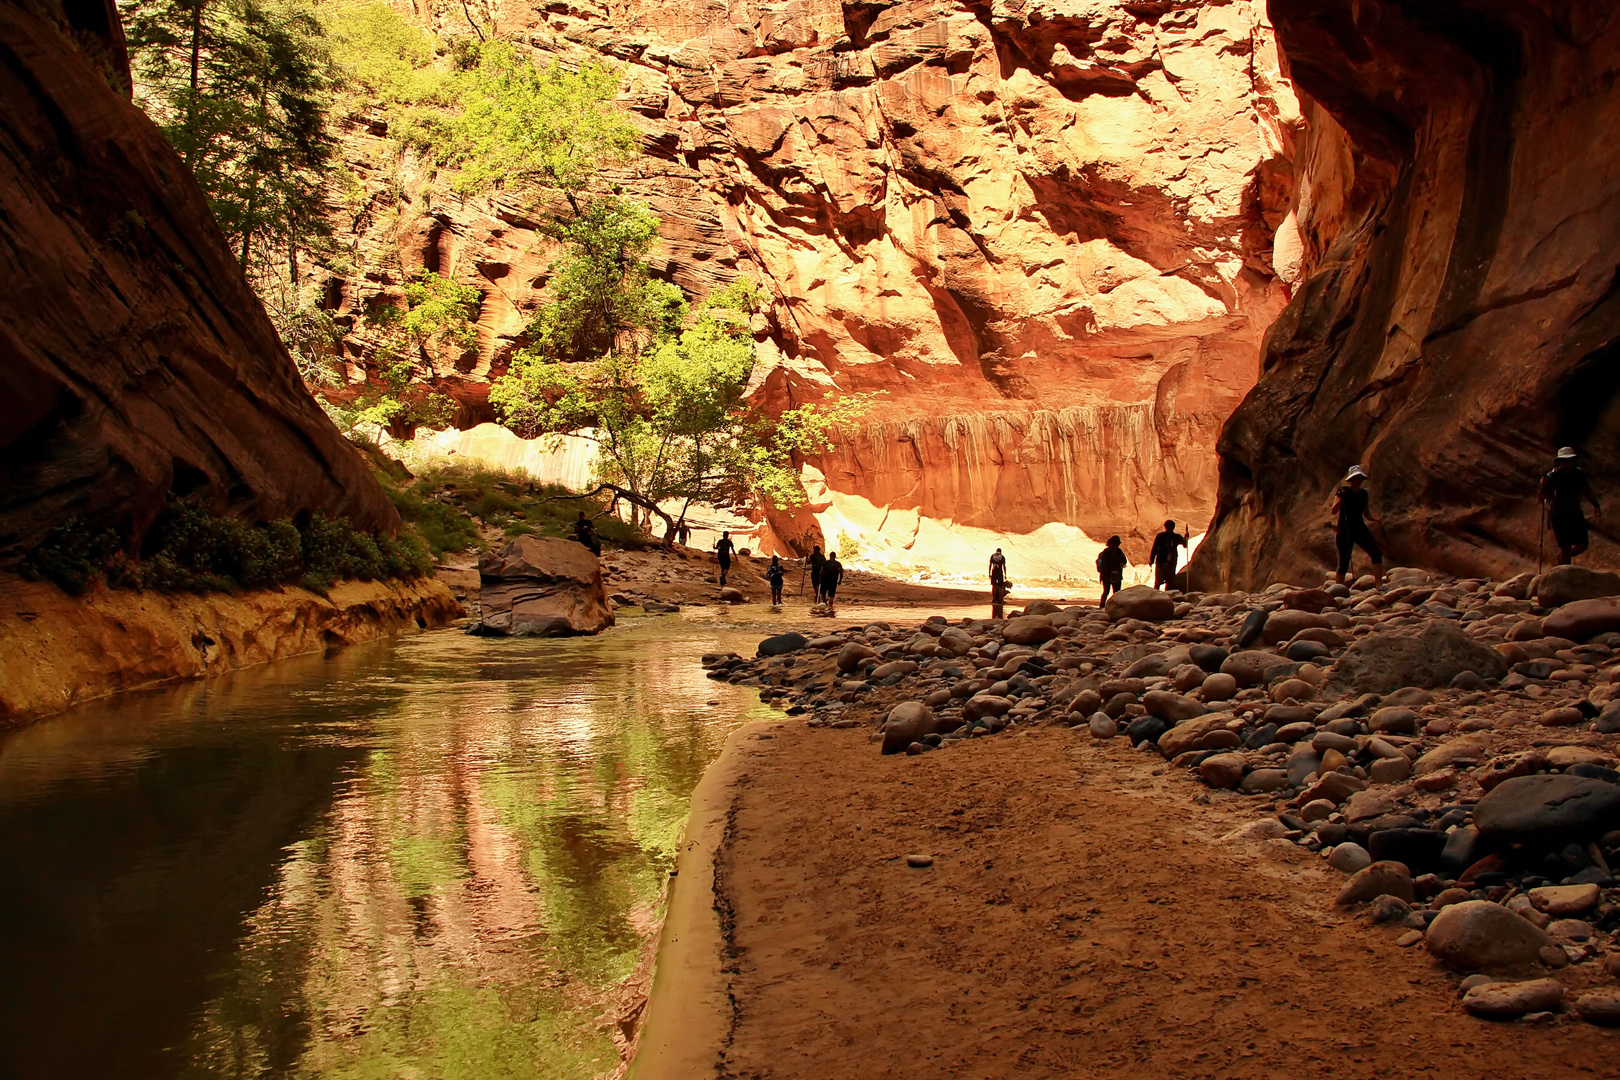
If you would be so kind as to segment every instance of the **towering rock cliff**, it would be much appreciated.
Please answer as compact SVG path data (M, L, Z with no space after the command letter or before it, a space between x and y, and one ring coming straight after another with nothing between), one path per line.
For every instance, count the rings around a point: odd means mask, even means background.
M839 519L886 530L882 545L898 553L915 547L907 532L915 518L1021 534L1055 522L1097 534L1153 528L1166 514L1207 521L1215 486L1210 449L1221 422L1257 377L1260 337L1288 297L1273 267L1273 233L1288 211L1297 109L1259 0L1127 3L1114 0L906 0L896 3L614 0L608 4L505 2L499 29L559 54L587 46L624 64L630 104L651 156L624 184L664 216L668 275L698 294L743 272L757 277L778 301L762 341L769 360L755 393L783 408L830 391L883 391L862 432L807 468L820 494L808 510L771 516L776 536L804 546ZM481 285L480 351L440 371L468 422L490 418L481 386L502 368L542 294L547 254L517 198L461 200L403 184L403 202L356 221L368 271L334 283L342 316L355 316L419 264ZM384 170L359 123L350 144L356 169L378 178ZM449 5L427 16L446 30L465 15Z
M40 2L0 4L0 555L28 546L75 514L140 535L172 492L206 495L218 509L269 519L313 508L351 517L364 527L392 529L399 519L360 459L310 398L258 300L231 257L202 195L156 127L130 102L121 33L111 0L76 0L58 5Z
M1620 12L1610 0L1454 0L1418 5L1389 0L1271 0L1278 37L1306 103L1310 134L1297 159L1298 182L1278 250L1287 252L1297 294L1267 336L1262 377L1225 426L1219 440L1220 490L1214 526L1194 562L1194 581L1207 585L1259 584L1268 579L1314 580L1332 562L1328 502L1347 466L1360 461L1372 476L1373 510L1385 517L1381 536L1393 560L1460 573L1508 574L1536 565L1539 525L1535 483L1560 444L1584 448L1600 494L1613 494L1620 473L1620 157L1609 134L1620 128ZM1595 559L1614 560L1614 533L1601 528L1594 537Z

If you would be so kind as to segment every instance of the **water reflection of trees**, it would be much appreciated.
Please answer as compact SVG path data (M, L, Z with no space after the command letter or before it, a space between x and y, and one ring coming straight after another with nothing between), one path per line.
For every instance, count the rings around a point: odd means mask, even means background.
M290 851L196 1028L189 1050L195 1075L321 1075L325 1077L585 1077L608 1071L618 1063L612 1036L597 1020L617 984L631 973L656 922L692 787L739 714L703 704L716 692L693 661L694 644L626 634L589 642L503 643L495 650L470 639L424 638L399 651L393 672L375 674L403 692L373 726L370 750L345 781L321 827Z

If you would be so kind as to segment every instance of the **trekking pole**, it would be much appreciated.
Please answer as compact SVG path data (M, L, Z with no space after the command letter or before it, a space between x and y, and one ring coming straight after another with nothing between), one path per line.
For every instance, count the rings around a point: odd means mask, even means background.
M805 581L805 577L807 570L807 563L801 560L801 585L797 595L802 598Z
M1538 529L1538 576L1543 573L1545 530L1546 532L1546 505L1544 499L1541 503L1540 522Z

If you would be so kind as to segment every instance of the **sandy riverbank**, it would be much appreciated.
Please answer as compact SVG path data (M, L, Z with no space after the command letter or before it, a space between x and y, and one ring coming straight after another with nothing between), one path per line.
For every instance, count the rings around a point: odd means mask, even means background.
M1212 825L1240 825L1250 814L1194 802L1206 789L1118 740L1104 743L1058 727L986 742L970 754L879 757L865 730L817 730L786 721L738 736L688 832L692 842L715 846L712 879L684 862L635 1076L640 1080L701 1076L841 1078L910 1077L1436 1077L1608 1075L1620 1035L1574 1022L1544 1028L1485 1024L1457 1008L1457 976L1331 906L1341 880L1301 850L1211 841ZM678 911L711 919L721 940L677 926ZM714 1009L721 987L731 1010L722 1038L713 1043ZM933 856L929 869L908 867L910 852ZM683 1028L673 1018L693 1008L702 1021Z

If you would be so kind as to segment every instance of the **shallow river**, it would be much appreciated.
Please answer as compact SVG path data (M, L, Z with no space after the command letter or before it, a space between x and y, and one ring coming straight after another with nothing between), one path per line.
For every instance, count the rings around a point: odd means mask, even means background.
M629 620L596 639L503 642L444 631L352 648L81 708L0 739L0 1080L139 1077L522 1078L590 1078L618 1066L612 1032L625 982L649 956L691 791L732 728L772 714L752 691L706 680L697 660L705 650L745 652L783 623L759 608L728 616L697 608L681 616ZM929 611L850 609L835 625L886 618L915 624Z

